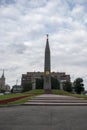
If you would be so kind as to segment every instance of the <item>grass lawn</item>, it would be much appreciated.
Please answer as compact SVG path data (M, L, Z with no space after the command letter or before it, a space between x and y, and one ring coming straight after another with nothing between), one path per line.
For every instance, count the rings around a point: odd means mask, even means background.
M54 94L61 95L71 96L71 93L61 90L53 89L55 90L52 90L53 95Z
M21 96L24 96L28 94L23 93L19 93L17 94L10 94L4 95L0 95L0 100L9 99L9 98L13 98Z
M45 93L44 92L44 90L39 90L41 89L37 90L33 90L23 93L10 94L4 95L0 95L0 100L2 100L12 98L23 96L26 96L30 94L39 94L37 95Z
M44 94L44 90L42 89L38 89L36 90L32 90L25 93L28 94L39 94L37 95L41 94Z
M44 94L44 90L32 90L24 93L12 94L4 95L0 95L0 99L1 101L4 100L2 101L7 100L18 97L26 96L28 96L21 99L14 101L9 102L9 101L5 104L0 104L0 106L5 105L9 105L22 104L33 97L37 95Z
M72 96L80 98L87 99L87 95L81 94L74 94L61 90L52 90L53 94L61 95Z

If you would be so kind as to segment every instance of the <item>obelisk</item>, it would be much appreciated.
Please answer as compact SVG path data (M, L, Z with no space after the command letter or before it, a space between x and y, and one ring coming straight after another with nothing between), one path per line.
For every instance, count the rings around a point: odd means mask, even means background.
M50 54L50 49L49 44L48 35L47 33L46 46L45 51L45 55L44 68L44 90L51 90L51 67Z

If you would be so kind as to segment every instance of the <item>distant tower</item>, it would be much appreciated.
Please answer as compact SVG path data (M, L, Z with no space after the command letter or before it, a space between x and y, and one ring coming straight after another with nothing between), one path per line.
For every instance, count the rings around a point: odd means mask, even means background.
M4 88L5 84L5 78L4 74L4 70L3 68L2 78L1 76L2 81L2 85Z
M47 35L46 44L45 53L45 57L44 70L44 89L47 90L51 90L51 69L50 65L51 67L50 58L50 49L49 45L48 34Z
M4 74L4 70L3 68L2 78L4 79L5 78Z
M4 89L5 85L5 80L4 71L4 69L1 77L0 80L0 89Z

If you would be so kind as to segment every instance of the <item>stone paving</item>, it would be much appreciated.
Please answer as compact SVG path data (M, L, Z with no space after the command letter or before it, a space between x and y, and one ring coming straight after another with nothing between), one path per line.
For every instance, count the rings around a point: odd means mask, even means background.
M5 107L1 107L0 110L0 130L87 130L87 106L30 106L26 105L28 106L21 106Z
M87 100L80 98L78 98L70 96L57 95L51 94L42 94L44 95L37 96L26 102L24 105L43 105L44 106L45 105L52 106L50 105L54 106L52 105L56 106L60 106L61 104L61 106L66 105L66 106L69 105L71 106L78 105L76 106L81 105L79 106L83 105L87 106Z

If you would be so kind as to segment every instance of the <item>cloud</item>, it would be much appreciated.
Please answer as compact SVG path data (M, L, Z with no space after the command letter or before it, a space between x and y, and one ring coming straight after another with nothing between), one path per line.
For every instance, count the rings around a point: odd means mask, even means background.
M13 44L15 43L12 44L8 46L9 50L13 53L13 52L19 54L23 54L24 52L27 48L24 44Z
M70 74L71 76L72 81L77 77L83 77L84 79L85 85L87 90L87 85L86 87L87 81L86 67L87 65L86 61L87 53L87 19L87 1L85 0L72 0L74 1L68 0L42 0L44 1L38 0L24 0L26 1L18 0L1 0L0 3L0 47L1 45L0 52L0 69L4 68L10 70L6 72L6 76L8 84L13 85L18 77L19 81L22 73L26 73L28 71L43 71L44 69L44 53L46 41L46 36L45 36L48 32L49 36L50 34L49 39L51 51L51 56L52 70L55 71L65 71L65 72Z
M0 5L5 5L3 6L10 4L14 4L15 2L15 0L0 0Z

